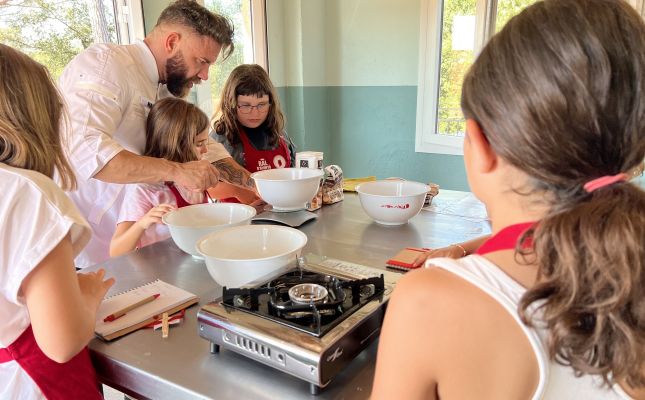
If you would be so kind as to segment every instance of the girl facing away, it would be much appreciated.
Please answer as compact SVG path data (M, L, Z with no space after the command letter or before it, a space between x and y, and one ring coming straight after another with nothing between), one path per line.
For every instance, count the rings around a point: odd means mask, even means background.
M62 100L45 68L24 54L0 43L0 186L3 192L0 200L0 286L0 398L22 399L67 398L102 399L86 345L93 336L97 309L114 279L104 280L104 271L77 275L73 260L89 240L92 231L72 202L52 179L56 175L65 190L75 187L74 174L63 153L61 141L61 122L65 122Z
M214 129L210 136L216 141L222 143L233 159L251 173L266 169L292 167L295 161L295 146L284 130L285 120L275 88L266 72L261 66L254 64L245 64L237 67L232 71L224 86L221 97L219 117L214 123ZM236 198L243 202L249 202L240 197L246 194L230 184L220 184L215 188L208 191L214 196L221 199L228 198Z
M170 182L153 184L135 184L127 186L123 204L117 222L115 233L110 244L110 256L114 257L144 246L169 238L170 234L168 229L162 222L161 217L171 210L193 204L206 203L209 195L205 192L194 192ZM209 122L207 116L196 106L178 98L166 98L156 102L150 111L146 125L146 145L143 155L161 158L180 163L200 160L207 151Z
M440 258L427 260L426 268L407 273L398 283L389 304L380 341L372 399L608 399L645 398L645 191L629 181L627 172L638 167L645 157L645 26L640 16L623 0L548 0L532 5L510 21L485 47L463 81L462 106L467 121L463 155L471 191L486 204L492 223L492 235L476 253L460 259Z

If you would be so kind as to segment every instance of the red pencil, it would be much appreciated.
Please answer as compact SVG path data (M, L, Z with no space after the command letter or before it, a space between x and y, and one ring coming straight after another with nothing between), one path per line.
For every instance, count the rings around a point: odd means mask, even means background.
M161 294L154 294L122 309L111 314L104 318L103 322L111 322L121 317L131 311L158 298Z

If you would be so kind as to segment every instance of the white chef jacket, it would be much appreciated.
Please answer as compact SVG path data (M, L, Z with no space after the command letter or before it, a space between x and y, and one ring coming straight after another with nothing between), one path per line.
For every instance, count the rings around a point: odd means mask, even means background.
M79 54L68 64L59 80L59 86L68 108L69 118L67 153L78 179L78 189L68 194L88 221L93 231L92 240L75 261L77 267L83 268L109 259L109 244L115 230L116 223L123 199L123 185L103 182L93 178L116 154L125 149L140 155L145 148L145 123L150 106L167 91L160 83L155 57L143 41L130 45L96 44ZM212 162L229 156L224 148L211 145L208 150L215 153L206 156Z

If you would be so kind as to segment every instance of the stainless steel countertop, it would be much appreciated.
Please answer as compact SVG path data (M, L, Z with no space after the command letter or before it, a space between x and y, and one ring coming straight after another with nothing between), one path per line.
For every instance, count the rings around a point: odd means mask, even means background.
M330 399L366 399L370 396L378 341L364 351L317 396L310 396L308 383L227 350L214 355L209 352L209 343L198 336L196 314L199 307L221 295L221 287L212 280L203 261L195 259L182 251L170 239L108 261L102 265L106 270L108 277L115 277L117 281L108 295L130 289L158 278L196 294L200 297L200 305L188 309L185 320L178 326L172 327L168 338L162 340L160 331L144 329L107 343L95 338L90 344L94 365L102 382L136 398L167 399L298 399L307 398ZM433 201L432 211L423 210L406 225L393 227L376 224L361 209L357 194L345 193L345 201L317 210L318 219L300 227L309 238L303 254L314 253L373 267L384 268L386 260L405 247L439 247L477 237L490 231L488 223L480 217L483 210L468 193L443 190Z

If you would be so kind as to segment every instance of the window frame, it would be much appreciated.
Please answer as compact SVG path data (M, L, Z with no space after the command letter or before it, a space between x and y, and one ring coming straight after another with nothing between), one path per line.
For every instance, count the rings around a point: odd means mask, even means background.
M419 50L419 58L417 100L417 110L415 148L416 152L457 155L463 155L463 137L441 135L436 132L439 100L440 71L444 0L430 0L421 2L421 12ZM476 0L475 54L476 56L491 36L494 35L497 9L497 0Z
M117 16L118 14L117 21L118 40L119 44L132 44L137 40L143 40L145 37L145 32L143 10L141 0L114 0L113 2Z
M436 132L439 101L439 96L441 53L442 21L444 0L427 0L421 2L420 22L419 57L415 150L417 152L440 154L463 155L463 137L441 135ZM486 43L495 34L498 0L476 0L475 56L479 53ZM645 17L645 0L628 0L638 13Z

